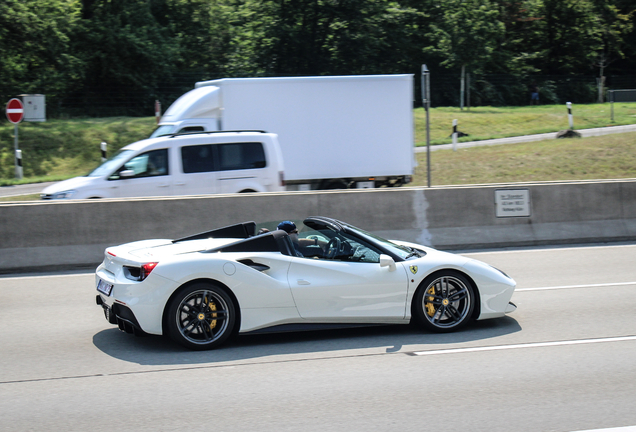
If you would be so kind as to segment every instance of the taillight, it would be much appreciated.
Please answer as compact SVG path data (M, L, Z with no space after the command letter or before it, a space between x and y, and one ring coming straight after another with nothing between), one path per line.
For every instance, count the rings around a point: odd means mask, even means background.
M140 279L138 280L142 281L146 278L148 277L148 276L158 264L157 262L151 262L153 263L148 263L141 265Z
M150 263L146 263L140 266L141 267L124 266L124 274L127 279L135 281L142 281L146 279L154 269L157 266L158 262L152 262Z

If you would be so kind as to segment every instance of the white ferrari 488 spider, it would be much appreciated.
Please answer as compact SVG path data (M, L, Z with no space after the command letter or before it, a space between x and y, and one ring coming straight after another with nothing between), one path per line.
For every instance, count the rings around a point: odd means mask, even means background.
M516 282L501 271L481 262L416 244L387 240L338 220L325 217L309 217L301 223L261 224L258 232L256 222L246 222L175 240L161 239L140 241L107 248L104 261L96 270L97 302L103 309L107 320L127 333L165 335L188 348L198 350L216 348L234 334L239 333L367 324L407 324L413 320L429 331L446 332L458 329L471 321L501 317L517 308L510 301Z

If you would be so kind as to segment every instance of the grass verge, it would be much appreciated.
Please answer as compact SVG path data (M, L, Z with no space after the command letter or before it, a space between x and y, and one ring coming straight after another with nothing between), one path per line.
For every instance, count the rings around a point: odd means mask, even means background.
M601 137L578 140L554 141L463 150L457 152L435 151L433 157L432 175L434 184L496 183L500 182L635 177L633 136L625 133L624 138ZM55 119L40 123L20 123L19 128L19 146L23 152L24 180L14 179L13 125L7 122L0 123L0 186L61 180L85 174L100 164L100 142L108 142L108 154L112 155L123 146L149 136L155 126L155 117L138 118L116 117L97 119ZM430 112L431 144L449 143L453 119L458 119L459 129L470 135L459 142L552 132L569 128L566 107L561 105L518 107L476 107L463 111L450 107L433 108ZM636 103L614 103L614 122L610 122L610 104L573 105L574 129L579 129L636 123ZM425 111L420 107L414 111L415 145L425 145L426 137ZM424 154L418 154L419 166L415 174L415 184L423 185L426 179Z
M523 182L636 178L636 132L595 137L547 140L538 142L475 147L456 150L437 150L431 153L431 186L450 185L506 183ZM411 186L427 186L426 165L426 153L418 153L416 156L418 163Z

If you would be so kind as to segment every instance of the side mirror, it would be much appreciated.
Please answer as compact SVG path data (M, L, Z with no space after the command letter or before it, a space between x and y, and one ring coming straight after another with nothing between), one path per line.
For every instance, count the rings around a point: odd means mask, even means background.
M133 177L135 174L134 170L130 170L124 170L119 173L120 177L122 178L126 178Z
M380 267L389 267L389 271L395 271L396 269L396 265L394 259L389 256L381 253L380 258Z

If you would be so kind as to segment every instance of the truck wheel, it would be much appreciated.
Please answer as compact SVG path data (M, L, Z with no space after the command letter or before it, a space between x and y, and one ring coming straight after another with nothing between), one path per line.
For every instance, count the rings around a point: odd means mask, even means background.
M326 190L347 189L348 189L348 185L345 181L341 180L334 180L327 182L323 183L322 187L320 189Z

